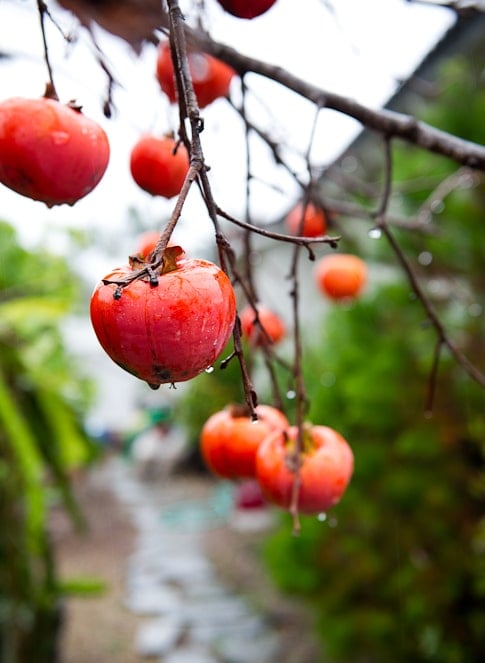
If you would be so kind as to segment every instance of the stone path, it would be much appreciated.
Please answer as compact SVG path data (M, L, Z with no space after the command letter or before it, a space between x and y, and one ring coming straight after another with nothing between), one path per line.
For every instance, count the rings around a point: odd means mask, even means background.
M134 645L139 655L167 663L271 663L283 661L282 643L278 633L245 597L240 596L223 584L203 550L203 540L208 528L217 526L231 508L232 496L227 486L223 484L218 488L204 482L200 487L200 494L187 493L183 481L165 481L160 485L140 481L130 466L121 459L113 459L102 468L103 479L130 514L137 532L135 550L128 561L126 573L126 607L139 618Z

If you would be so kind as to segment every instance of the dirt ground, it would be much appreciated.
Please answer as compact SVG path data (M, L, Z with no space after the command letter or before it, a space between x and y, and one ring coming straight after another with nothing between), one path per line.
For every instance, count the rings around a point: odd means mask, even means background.
M61 663L140 663L147 660L137 655L133 648L139 618L124 606L124 586L127 561L134 548L136 534L127 511L117 500L108 487L90 479L89 475L78 479L75 485L75 493L88 521L88 529L85 533L76 532L63 512L54 513L52 528L54 536L58 568L62 579L86 577L102 580L106 586L105 591L95 596L71 597L66 601L64 625L61 643ZM249 597L269 618L287 644L288 657L282 663L307 663L321 660L312 634L310 617L299 605L281 596L272 585L258 561L256 551L259 534L238 532L225 523L210 530L205 541L207 556L214 564L221 578L228 587ZM201 482L210 481L196 474L183 477L184 491L190 492L192 485L194 495L200 495Z
M80 477L76 483L75 492L88 523L88 530L79 533L62 512L54 514L53 528L55 537L58 572L63 580L85 577L99 580L105 583L105 589L101 594L69 598L66 602L61 644L61 663L80 663L97 662L140 663L140 658L135 654L133 645L137 619L123 604L126 560L132 552L135 532L128 517L109 489L94 485L85 477Z

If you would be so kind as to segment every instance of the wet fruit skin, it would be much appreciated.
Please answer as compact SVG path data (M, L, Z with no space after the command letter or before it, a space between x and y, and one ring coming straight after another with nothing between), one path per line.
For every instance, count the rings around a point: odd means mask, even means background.
M183 185L186 175L189 169L189 159L186 148L182 145L178 145L173 138L165 136L159 138L155 136L147 135L141 137L131 150L130 157L130 170L133 177L138 186L152 195L157 195L167 198L171 198L179 194Z
M43 202L49 207L62 204L72 205L92 191L102 178L108 165L110 152L108 139L105 132L97 123L83 115L80 111L49 98L28 99L16 97L0 103L0 181L6 186L20 194L35 200Z
M188 58L194 91L200 108L204 108L218 98L227 96L235 71L227 64L209 55L199 52L189 52ZM175 84L174 73L169 43L165 41L160 43L158 48L156 70L156 76L162 90L173 104L177 101L177 92Z
M225 346L233 330L236 308L234 291L227 275L216 264L200 259L178 260L175 269L159 276L158 285L154 286L147 281L139 279L124 287L120 298L113 298L117 285L98 283L91 298L90 311L92 326L103 349L120 367L156 388L161 384L181 382L191 379L213 365ZM106 276L105 280L118 280L133 272L127 265L116 269Z
M252 19L264 13L275 4L276 0L218 0L219 4L229 13L239 18Z
M241 328L242 334L255 348L269 344L277 344L286 336L286 329L285 325L279 316L264 305L257 304L259 324L256 320L256 315L253 307L249 305L243 308L240 314Z
M316 237L325 235L327 228L327 222L325 213L322 209L318 208L312 203L308 203L305 207L303 204L298 204L290 211L285 220L286 226L291 234L306 237Z
M258 416L256 421L252 420L245 408L234 406L229 406L213 414L205 423L202 429L200 439L200 445L202 456L208 468L216 475L220 477L230 479L255 477L256 452L263 439L274 430L279 431L289 427L289 423L285 415L275 407L261 403L255 408Z
M302 464L300 470L300 485L298 501L298 509L301 514L317 514L325 511L338 503L346 489L353 472L354 462L353 453L347 442L338 432L327 426L309 426L307 430L307 449L301 455ZM256 475L265 497L271 502L285 509L290 507L295 474L288 468L287 455L295 451L298 429L293 425L283 433L277 431L266 437L259 447L256 457Z

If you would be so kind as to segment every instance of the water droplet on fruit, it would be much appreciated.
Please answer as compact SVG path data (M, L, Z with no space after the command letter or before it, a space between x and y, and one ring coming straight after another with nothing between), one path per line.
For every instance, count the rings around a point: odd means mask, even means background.
M61 145L65 144L70 140L70 136L67 132L61 131L55 131L50 134L52 135L51 136L52 140L55 145Z
M295 399L296 395L296 392L293 390L288 390L286 394L286 397L290 400L291 400Z
M369 230L368 233L369 238L374 239L380 239L382 235L382 232L380 228L373 228Z
M321 522L322 522L326 521L327 517L327 514L324 512L317 514L317 520Z
M214 367L212 366L210 366L206 368L205 371L208 374L210 374L214 372Z

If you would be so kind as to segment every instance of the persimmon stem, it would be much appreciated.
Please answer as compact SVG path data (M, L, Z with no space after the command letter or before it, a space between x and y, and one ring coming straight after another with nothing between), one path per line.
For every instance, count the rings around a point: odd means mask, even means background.
M46 86L44 94L45 97L50 99L59 100L54 83L52 66L51 66L45 27L45 18L48 13L48 9L44 0L37 0L37 4L39 15L45 60L48 73L49 82Z

